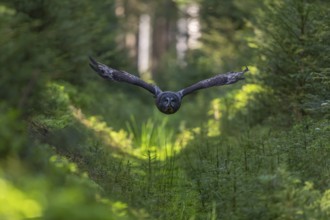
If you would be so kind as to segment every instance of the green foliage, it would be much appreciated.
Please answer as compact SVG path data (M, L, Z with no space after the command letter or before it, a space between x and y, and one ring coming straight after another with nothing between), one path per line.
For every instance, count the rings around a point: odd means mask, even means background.
M114 34L105 34L111 27L111 33L115 31L116 18L110 13L105 13L108 9L112 9L114 3L107 3L103 1L103 7L98 4L90 4L86 1L42 1L5 1L0 5L2 10L0 11L1 21L1 50L7 52L0 55L1 72L6 73L1 81L0 87L7 93L1 93L1 97L7 100L13 105L18 106L23 113L28 114L45 110L40 108L42 103L39 102L44 87L50 79L55 81L59 79L68 81L72 83L79 84L83 83L88 78L86 72L86 59L88 54L100 53L103 50L116 52L116 45L113 40ZM104 55L107 59L120 60L120 56L115 56L109 53ZM107 20L112 20L113 27L109 26ZM97 45L91 48L96 40L101 41ZM99 14L104 14L104 16L99 16ZM97 36L103 36L98 39Z
M199 192L199 206L201 211L197 214L201 218L205 218L215 212L217 217L223 219L237 219L243 218L282 219L299 219L303 217L307 218L324 219L329 217L328 211L320 208L326 204L321 202L328 193L324 190L329 189L328 177L329 173L329 133L327 121L321 121L306 130L300 130L305 124L300 124L290 132L265 130L265 127L255 128L247 132L219 138L209 138L203 135L196 137L192 144L182 154L180 163L184 167L188 175L194 183L194 190Z
M200 6L200 19L202 30L201 47L187 52L187 66L178 66L173 41L164 53L156 54L159 71L154 80L165 88L176 90L217 73L236 70L248 64L250 71L246 75L246 80L234 85L206 90L186 99L179 112L172 116L163 115L154 107L152 97L142 89L103 81L88 69L87 56L94 55L102 58L105 63L113 63L116 68L129 70L135 68L125 51L126 32L140 12L149 12L156 20L154 26L161 30L162 24L170 29L182 13L180 9L190 1L99 1L75 0L51 1L3 0L0 4L0 68L2 75L0 82L0 219L280 219L330 219L330 179L329 74L329 3L325 1L229 1L202 0L194 2ZM121 14L118 5L124 6Z
M4 103L0 102L0 122L1 120L0 127L0 158L5 158L9 156L14 156L19 152L21 148L24 144L26 140L24 128L24 124L23 123L19 121L19 115L18 111L9 107ZM15 136L18 138L13 138Z
M325 19L329 16L329 3L322 1L311 2L307 1L293 1L284 1L266 2L262 11L260 11L261 19L259 22L259 28L263 30L266 37L263 41L256 40L257 44L263 45L259 51L264 54L263 69L267 74L263 74L263 81L273 88L276 97L278 101L274 102L281 111L292 112L294 117L297 118L307 113L314 113L320 115L324 115L322 104L327 102L329 83L329 73L327 65L329 62L328 52L330 47L329 40L329 30L328 25L324 23Z
M66 158L53 155L42 166L47 167L47 172L40 175L31 173L23 167L24 165L17 160L13 161L5 166L12 171L16 170L14 174L1 169L0 172L1 195L0 202L0 213L1 219L43 218L44 219L64 219L69 216L72 219L127 219L138 217L143 217L143 212L129 210L126 204L121 202L113 202L100 196L100 187L88 177L87 173L79 171L75 163L69 162ZM47 157L45 153L41 156Z

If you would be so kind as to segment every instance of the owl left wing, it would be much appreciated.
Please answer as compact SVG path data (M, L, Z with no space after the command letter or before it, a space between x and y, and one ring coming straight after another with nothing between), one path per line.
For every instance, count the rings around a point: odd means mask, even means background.
M120 71L109 67L104 64L100 63L96 61L91 57L89 57L90 61L89 66L103 78L113 81L119 82L123 82L135 85L143 88L147 90L151 93L156 96L161 92L162 92L158 86L150 84L144 81L138 77L124 71Z
M219 74L215 76L198 82L190 86L179 91L178 93L180 93L182 97L191 93L197 90L203 89L215 86L219 86L231 84L235 83L240 80L241 80L245 79L242 77L245 72L249 71L248 67L246 67L244 71L238 72L231 72L224 74Z

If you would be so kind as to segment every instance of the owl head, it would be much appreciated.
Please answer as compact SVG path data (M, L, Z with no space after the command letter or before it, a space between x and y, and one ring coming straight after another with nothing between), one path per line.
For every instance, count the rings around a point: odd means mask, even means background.
M181 97L178 93L174 92L167 91L159 94L156 98L156 104L158 109L162 112L166 114L172 114L174 113L180 108L181 104Z

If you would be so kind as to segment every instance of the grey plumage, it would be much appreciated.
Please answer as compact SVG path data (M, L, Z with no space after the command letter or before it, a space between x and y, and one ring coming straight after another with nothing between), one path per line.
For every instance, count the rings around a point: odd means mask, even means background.
M183 97L197 90L203 89L211 87L216 86L226 85L235 83L240 80L244 79L243 74L248 71L247 66L244 71L238 72L231 72L224 74L219 74L215 76L198 82L188 87L176 92L168 91L162 91L158 86L147 83L139 78L131 74L124 71L120 71L109 67L103 64L96 61L90 57L90 67L102 77L112 81L123 82L139 86L147 90L154 95L157 108L162 112L166 114L173 114L180 108Z

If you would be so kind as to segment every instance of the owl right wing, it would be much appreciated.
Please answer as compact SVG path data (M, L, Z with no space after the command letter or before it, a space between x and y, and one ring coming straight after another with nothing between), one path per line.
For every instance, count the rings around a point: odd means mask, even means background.
M203 89L211 87L216 86L226 85L235 83L240 80L245 79L242 77L245 72L249 71L248 67L245 67L247 68L243 71L239 72L231 72L224 74L219 74L211 78L206 79L198 82L188 87L183 89L178 92L182 97L191 93L197 90Z
M124 71L120 71L109 67L104 64L98 62L91 57L89 57L90 61L89 66L103 78L106 79L113 81L119 82L123 82L135 85L143 88L147 90L151 93L156 96L160 93L162 92L158 86L147 83L138 77Z

